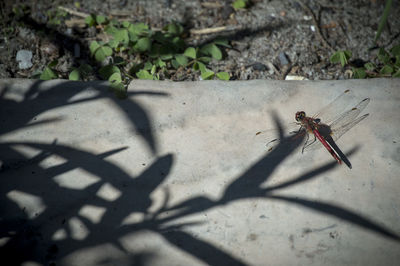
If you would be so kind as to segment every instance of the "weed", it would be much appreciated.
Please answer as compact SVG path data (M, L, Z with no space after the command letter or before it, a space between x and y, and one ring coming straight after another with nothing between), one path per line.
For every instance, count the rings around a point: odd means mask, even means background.
M369 62L365 63L362 67L353 67L352 70L354 78L362 78L360 79L371 77L400 77L400 45L395 45L388 53L384 48L380 48L377 55L377 63ZM348 62L351 57L351 52L347 51L338 51L332 55L330 59L332 63L341 63L343 68Z

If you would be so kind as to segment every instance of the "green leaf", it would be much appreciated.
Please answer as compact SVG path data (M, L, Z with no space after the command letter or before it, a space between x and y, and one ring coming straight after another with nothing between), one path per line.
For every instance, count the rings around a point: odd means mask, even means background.
M396 72L397 73L395 73L391 76L395 78L400 78L400 70L399 68Z
M86 64L81 64L83 65L80 65L78 69L81 75L85 77L86 76L90 74L91 72L92 74L93 69L90 65Z
M173 55L170 48L169 50L169 47L165 46L161 46L158 52L159 52L159 55L161 59L165 61L170 60L173 58Z
M230 78L229 73L225 72L218 72L216 75L218 79L223 80L229 80Z
M135 23L137 24L133 24L129 25L128 30L130 32L135 35L142 35L146 33L148 33L148 29L149 29L148 25L147 25L143 23Z
M114 36L115 41L120 42L124 44L126 44L128 43L130 39L128 34L128 30L126 29L120 29L113 33L113 38Z
M175 58L178 63L180 66L184 66L187 65L188 61L187 57L183 55L179 54L174 56L176 57Z
M352 54L350 51L346 50L344 51L339 51L334 53L330 58L331 63L338 63L340 62L343 68L346 64L347 64L349 59L351 58Z
M99 43L97 41L93 41L91 42L89 47L91 56L93 56L98 48L100 47Z
M138 41L139 39L139 35L133 33L129 31L128 32L129 39L131 42L135 42L134 43Z
M392 74L393 72L393 68L391 67L392 66L386 65L382 67L380 71L380 74Z
M221 60L222 58L222 54L221 50L214 44L212 43L204 46L200 49L201 53L205 54L206 55L211 55L214 59Z
M58 62L58 60L55 60L51 61L48 65L49 68L53 68L57 66Z
M171 65L176 69L177 69L181 66L180 65L177 60L173 59L172 61L171 59Z
M376 68L374 64L370 62L369 62L365 64L364 63L364 67L368 70L371 71L375 70L375 68Z
M235 0L232 4L232 5L234 9L238 9L245 8L247 3L247 0Z
M131 23L127 21L123 21L122 24L122 25L124 28L128 28L131 24Z
M151 47L151 40L147 37L143 37L138 40L134 47L134 49L140 52L150 51Z
M378 52L378 56L377 54L379 60L384 64L386 64L390 62L390 55L386 52L384 48L380 48Z
M114 65L122 65L126 64L126 62L122 57L118 56L117 55L114 59Z
M166 63L164 61L159 58L153 63L156 65L160 67L160 68L165 67L166 67Z
M120 73L116 72L112 74L108 79L111 83L120 83L122 82L122 78Z
M395 61L394 66L398 68L400 67L400 55L398 55L395 57Z
M364 69L362 68L353 68L353 77L356 79L362 79L366 78L366 73Z
M195 59L196 59L196 49L192 47L188 47L184 52L184 55L190 58Z
M201 75L202 79L205 80L212 79L214 76L214 72L208 69L205 70L207 71L202 72Z
M177 36L181 34L182 34L183 30L183 27L179 24L174 22L169 24L163 28L168 31L168 33L172 35Z
M108 65L99 69L99 73L101 77L105 80L108 80L111 75L115 73L120 73L120 69L117 67L113 65Z
M156 72L157 68L157 66L156 65L153 65L150 72L153 76Z
M147 61L144 65L143 69L146 70L150 70L153 66L153 64L151 62Z
M90 27L94 26L96 23L96 21L94 15L90 15L85 18L85 23Z
M74 69L69 75L69 80L77 81L81 79L80 74L78 69Z
M390 51L393 56L400 56L400 45L395 45L397 46L392 47Z
M101 47L97 49L95 53L95 57L96 61L100 62L104 61L105 58L112 55L112 49L108 46L101 46Z
M198 59L198 60L204 63L209 64L207 63L211 62L212 58L211 57L203 56L199 58Z
M106 17L101 15L97 15L96 18L96 22L98 25L102 24L106 22Z
M198 61L196 61L193 66L193 69L196 70L200 70L202 72L206 70L206 68L204 64Z
M104 30L106 33L110 35L114 35L119 29L112 25L107 25Z
M153 75L151 75L147 70L143 70L144 69L140 70L140 71L136 73L136 76L140 79L149 80L153 80Z
M119 42L113 39L114 40L110 40L107 44L108 46L114 49L116 49L118 47L119 43Z
M174 48L175 48L176 51L182 51L183 49L186 45L184 41L184 40L179 37L176 37L172 39L172 43Z
M231 44L230 46L228 40L223 38L220 38L213 41L213 43L217 45L222 46L229 48L231 48Z
M47 66L44 70L40 76L40 79L43 80L47 80L56 79L58 77L55 73L51 68Z
M380 36L383 29L386 24L387 18L390 12L391 7L392 3L392 0L387 0L385 6L384 11L381 18L379 23L377 32L374 39L374 42L376 42Z

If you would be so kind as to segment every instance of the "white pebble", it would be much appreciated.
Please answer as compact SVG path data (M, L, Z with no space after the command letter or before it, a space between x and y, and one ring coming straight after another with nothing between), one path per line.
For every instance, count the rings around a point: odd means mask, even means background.
M29 69L33 65L31 61L32 59L32 52L28 50L19 50L17 53L16 57L16 61L19 62L19 68L22 69Z

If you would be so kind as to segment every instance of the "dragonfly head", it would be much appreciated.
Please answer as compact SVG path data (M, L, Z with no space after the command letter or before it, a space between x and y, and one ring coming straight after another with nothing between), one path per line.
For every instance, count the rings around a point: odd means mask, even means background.
M300 122L304 120L302 119L304 119L306 115L304 111L300 111L296 113L295 117L296 121Z

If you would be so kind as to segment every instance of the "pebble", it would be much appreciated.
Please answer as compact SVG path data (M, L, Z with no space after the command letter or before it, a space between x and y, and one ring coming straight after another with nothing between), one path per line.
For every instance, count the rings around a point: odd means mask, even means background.
M16 59L16 60L19 64L19 69L27 69L31 68L33 64L32 63L32 52L28 50L20 50L17 52Z
M260 71L264 71L268 69L269 68L265 65L259 62L254 62L256 63L252 64L252 68L255 70Z
M280 52L278 56L280 63L282 66L285 65L289 64L289 62L284 52Z

